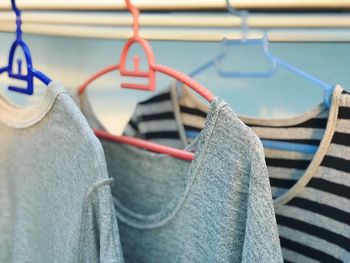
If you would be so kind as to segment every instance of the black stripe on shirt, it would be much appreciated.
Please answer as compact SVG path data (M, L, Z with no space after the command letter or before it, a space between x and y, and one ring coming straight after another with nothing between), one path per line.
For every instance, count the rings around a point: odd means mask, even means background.
M344 211L334 207L323 204L306 199L304 198L296 197L287 203L287 205L296 207L316 213L343 223L348 224L349 224L350 218L350 213Z
M316 128L325 129L328 119L326 118L314 118L298 124L294 125L290 125L272 126L268 125L252 124L247 123L245 124L251 127L255 127L274 128Z
M307 187L308 187L320 190L329 193L342 197L349 199L350 199L350 187L340 184L336 183L320 178L313 177L307 185ZM349 224L350 222L350 217L349 219Z
M286 168L290 168L304 170L308 167L311 161L309 160L301 160L285 159L269 158L265 158L267 166L279 167Z
M136 123L132 120L131 119L128 123L130 126L131 127L136 131L138 132L138 127Z
M207 113L200 110L199 109L191 108L184 106L180 106L180 112L183 113L187 113L192 115L199 116L205 118L207 117Z
M145 121L162 120L174 120L174 113L171 111L167 112L164 112L152 114L142 115L138 118L140 118L140 121Z
M350 161L342 158L326 155L321 163L321 167L322 166L335 169L340 171L344 171L345 172L350 173Z
M199 128L194 126L188 125L184 125L184 127L186 131L190 131L201 132L202 130L202 128Z
M180 139L179 135L177 131L163 131L159 132L146 132L141 134L141 137L145 139L175 139L179 140Z
M270 177L269 179L270 181L270 185L273 187L284 188L288 189L292 187L297 181L298 180L288 179L274 178Z
M339 107L338 118L341 119L350 119L350 108L348 107Z
M278 225L282 225L292 229L298 230L305 233L319 238L325 240L338 246L350 252L350 238L348 238L342 235L338 234L326 229L302 221L294 218L287 217L280 215L276 215L276 218Z
M269 138L259 137L261 141L262 140L267 140L276 141L287 142L301 144L312 145L319 146L319 145L321 141L320 139L278 139L272 138L274 139Z
M171 98L171 96L170 92L166 92L168 93L162 93L154 96L148 99L138 103L139 104L143 105L150 104L158 102L160 102L168 100L172 99Z
M334 135L333 135L331 143L347 146L350 146L350 134L338 132L334 132Z
M298 253L321 262L334 263L342 263L342 261L324 252L299 243L294 241L289 240L283 237L280 237L281 245L283 247L287 249Z

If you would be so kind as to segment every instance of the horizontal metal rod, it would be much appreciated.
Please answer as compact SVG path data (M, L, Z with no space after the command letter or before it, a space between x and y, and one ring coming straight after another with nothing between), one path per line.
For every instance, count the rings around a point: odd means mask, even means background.
M121 10L125 9L125 4L123 0L88 0L72 0L68 1L62 0L52 0L48 1L36 0L16 0L17 4L20 8L30 10ZM254 9L329 9L350 8L350 0L285 0L281 1L271 0L231 0L231 5L236 8L247 9L253 8ZM214 9L226 9L225 1L211 0L176 0L172 1L164 0L132 0L133 4L137 6L138 8L146 10L200 10L205 9L209 10ZM10 8L10 1L0 1L0 9Z
M249 15L247 22L248 27L253 28L350 28L350 14L265 14L259 13ZM109 12L91 12L87 13L74 11L76 12L38 12L28 11L22 13L22 20L24 24L31 23L78 25L109 26L132 26L132 17L126 12L114 14ZM216 13L211 14L207 13L194 14L184 13L180 14L176 13L164 13L162 14L141 14L140 19L140 23L142 27L146 26L173 27L204 27L208 28L225 27L231 28L240 27L241 19L230 14ZM11 22L15 23L15 15L11 12L0 12L0 23Z
M68 37L79 37L113 39L125 39L131 36L132 17L126 12L116 13L96 11L92 12L70 11L25 11L22 15L24 33ZM264 30L269 32L270 41L287 42L349 42L350 28L350 14L274 14L254 13L249 16L247 23L251 37L258 38L262 36ZM242 37L240 26L241 18L229 14L221 13L207 13L170 13L140 14L141 35L151 40L209 41L219 41L225 37L229 38L238 39ZM15 17L13 12L3 11L0 14L0 31L9 32L15 32Z
M132 33L130 28L124 27L92 26L69 25L26 23L22 25L24 33L42 35L68 37L94 38L103 39L126 39L130 37ZM140 32L141 36L151 40L195 41L220 41L225 37L231 39L242 39L242 33L240 29L220 28L215 29L199 28L161 28L153 27L151 28L143 27ZM350 29L268 29L268 38L273 42L350 42ZM7 32L15 32L15 24L6 22L0 24L0 31ZM248 38L261 38L265 30L255 29L249 30Z

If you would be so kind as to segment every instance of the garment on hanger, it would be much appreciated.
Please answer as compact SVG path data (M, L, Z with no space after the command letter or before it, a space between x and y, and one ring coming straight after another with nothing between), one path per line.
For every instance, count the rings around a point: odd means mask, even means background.
M21 108L12 105L0 96L0 248L0 262L119 262L123 262L117 225L110 187L111 179L108 178L106 163L101 145L91 130L83 116L70 97L58 82L50 82L45 98L33 106Z
M327 262L350 262L350 157L350 124L350 95L338 85L333 92L331 110L327 109L322 105L300 116L288 119L266 120L244 117L239 118L252 129L260 138L317 145L319 149L315 155L268 149L265 149L265 158L268 168L283 255L286 262L308 262L312 260ZM174 86L168 90L137 105L135 112L124 132L130 136L142 137L152 140L160 140L164 143L169 143L182 147L193 141L194 137L204 126L208 108L194 97L187 88ZM166 109L156 105L165 104L170 106ZM167 141L162 140L167 137Z
M125 262L282 262L280 247L266 168L264 161L262 145L252 131L240 121L225 102L219 98L215 98L211 104L205 126L198 139L188 146L187 150L195 152L195 158L193 162L182 160L165 155L147 151L123 144L102 140L108 167L109 176L115 179L118 183L113 185L112 192L119 222L121 241ZM88 101L87 95L83 92L80 96L80 107L92 126L104 129L95 116Z

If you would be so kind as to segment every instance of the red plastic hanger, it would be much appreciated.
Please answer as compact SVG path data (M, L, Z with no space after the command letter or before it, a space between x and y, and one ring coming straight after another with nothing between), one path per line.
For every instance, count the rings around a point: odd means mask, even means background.
M152 91L155 89L155 73L160 72L172 77L181 82L205 98L209 102L213 101L214 95L207 89L194 80L182 73L166 66L157 64L155 62L155 58L151 47L147 40L144 39L139 36L139 10L131 4L130 0L125 0L127 8L133 17L133 35L125 44L122 51L119 65L112 65L96 73L80 86L79 90L79 94L82 94L91 83L100 77L115 70L119 70L121 76L147 78L149 83L147 84L121 83L122 88L136 89ZM193 160L194 154L190 152L166 146L161 145L141 139L124 136L113 135L105 131L97 130L93 129L97 137L116 142L123 143L148 150L153 152L166 154L178 158L186 160ZM146 54L148 62L148 70L144 71L140 70L139 65L139 59L136 55L134 58L134 68L130 70L126 68L126 64L127 56L131 47L134 44L139 44L144 50Z

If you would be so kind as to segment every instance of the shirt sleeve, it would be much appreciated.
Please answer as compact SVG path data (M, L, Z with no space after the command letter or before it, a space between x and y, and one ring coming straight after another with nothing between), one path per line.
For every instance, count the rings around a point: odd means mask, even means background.
M92 187L86 196L84 202L79 244L79 260L76 262L85 262L122 263L124 262L121 247L118 226L113 203L110 186L111 178L97 183Z
M242 262L246 263L255 262L283 262L277 226L272 199L271 189L270 187L267 170L262 147L259 149L253 152L250 173L249 192L246 223L245 236L243 249Z

